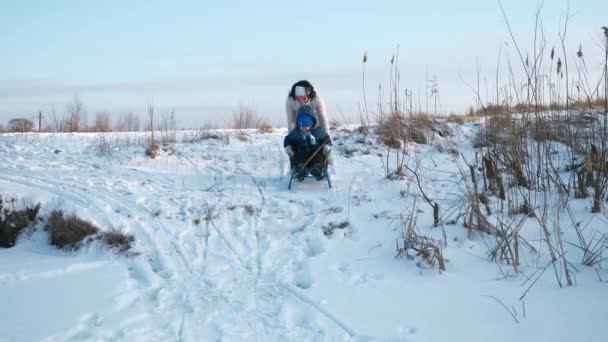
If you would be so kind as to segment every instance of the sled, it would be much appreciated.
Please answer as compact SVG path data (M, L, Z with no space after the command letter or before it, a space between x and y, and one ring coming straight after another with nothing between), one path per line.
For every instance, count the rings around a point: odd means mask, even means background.
M330 176L328 170L328 163L326 162L323 167L322 174L328 185L328 188L332 188L332 185ZM297 167L293 167L291 170L289 183L288 186L288 190L291 190L294 178L296 178L297 174ZM316 179L308 170L304 176L304 179Z
M322 174L328 185L328 188L332 188L331 178L328 171L330 151L325 158L323 165ZM296 178L298 171L298 166L292 166L290 174L290 177L288 186L288 190L291 190L294 178ZM304 162L302 167L306 167L313 158L321 149L325 143L324 143L310 156L306 162ZM304 176L305 179L311 179L311 178L316 180L314 176L307 170Z

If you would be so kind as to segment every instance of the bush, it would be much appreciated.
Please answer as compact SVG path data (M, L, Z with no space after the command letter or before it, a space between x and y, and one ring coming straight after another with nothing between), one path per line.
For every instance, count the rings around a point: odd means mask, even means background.
M40 204L36 204L35 206L30 206L19 210L15 209L15 204L16 200L13 198L6 198L0 197L0 247L5 248L13 247L22 231L32 224L36 219L40 208ZM6 208L6 204L11 204L12 208Z

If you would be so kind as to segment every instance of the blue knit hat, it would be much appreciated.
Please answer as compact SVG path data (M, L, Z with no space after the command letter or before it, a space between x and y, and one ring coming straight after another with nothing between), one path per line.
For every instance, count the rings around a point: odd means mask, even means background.
M304 106L302 106L298 111L297 120L296 120L298 127L314 127L316 123L314 116L312 107L308 105Z

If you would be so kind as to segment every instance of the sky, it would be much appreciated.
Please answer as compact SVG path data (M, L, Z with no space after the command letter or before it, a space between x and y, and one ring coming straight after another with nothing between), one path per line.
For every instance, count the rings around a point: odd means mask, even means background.
M466 84L476 83L478 65L484 84L493 84L499 50L504 60L508 52L514 64L518 61L498 2L490 0L430 1L381 0L371 1L181 1L63 1L0 0L0 125L15 117L33 118L37 112L63 114L69 101L77 95L84 102L90 121L99 110L109 112L114 118L130 110L143 115L149 103L162 113L174 109L181 126L196 128L208 123L221 125L229 121L238 105L254 107L259 114L277 125L284 125L285 96L293 82L307 78L325 98L330 117L356 117L365 92L369 107L376 107L379 86L389 88L390 59L398 46L401 89L410 89L425 107L426 72L438 81L440 112L462 112L475 102L475 95ZM567 37L567 56L573 61L579 44L583 45L589 69L599 69L602 53L599 47L601 26L608 26L608 1L578 0L570 3ZM531 51L537 2L530 0L503 0L503 5L522 51ZM541 14L548 47L558 43L557 33L565 21L568 1L545 0ZM369 58L365 68L364 88L362 57L366 50ZM488 100L493 96L486 90Z

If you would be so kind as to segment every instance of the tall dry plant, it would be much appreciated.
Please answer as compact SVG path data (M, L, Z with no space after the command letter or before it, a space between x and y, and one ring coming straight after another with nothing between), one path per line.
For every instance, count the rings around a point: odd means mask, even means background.
M234 129L255 129L259 128L263 122L257 113L256 109L252 106L248 105L240 104L237 109L233 110L231 127Z
M146 155L153 159L154 159L159 155L160 151L158 144L156 142L155 138L154 113L154 108L152 104L148 104L148 110L149 124L148 126L150 135L149 138L149 142L148 146L145 151Z

